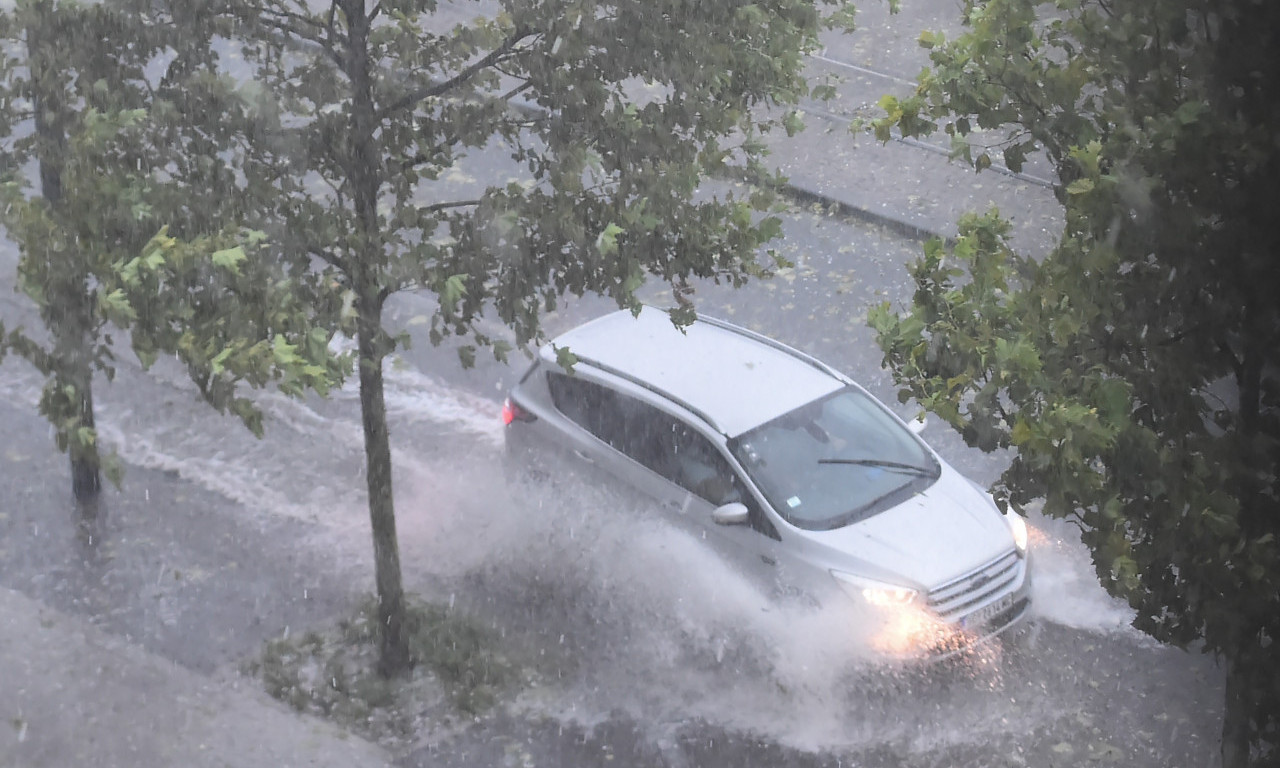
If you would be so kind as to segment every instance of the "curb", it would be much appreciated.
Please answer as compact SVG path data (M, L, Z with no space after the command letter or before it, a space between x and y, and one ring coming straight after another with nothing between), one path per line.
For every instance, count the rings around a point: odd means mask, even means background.
M746 173L727 173L720 174L708 173L709 177L743 182L762 187L772 187L778 194L796 204L804 206L818 204L842 218L883 227L899 235L921 241L939 238L951 244L955 239L927 227L914 223L903 217L857 205L821 192L794 184L789 179L780 185L766 184Z
M708 178L719 178L732 181L740 181L759 186L770 186L784 197L799 205L819 204L843 218L884 227L900 235L921 241L939 238L948 243L954 243L954 238L912 222L903 216L877 211L839 199L825 193L799 186L787 180L780 186L763 183L746 172L735 173L727 171L723 173L705 173ZM522 97L516 97L506 102L510 108L528 117L545 117L549 114L546 109Z

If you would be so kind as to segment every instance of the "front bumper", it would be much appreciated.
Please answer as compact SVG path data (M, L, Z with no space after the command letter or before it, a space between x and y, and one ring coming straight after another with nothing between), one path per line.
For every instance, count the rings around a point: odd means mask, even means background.
M1016 567L1010 571L1000 567L999 559L964 577L932 591L924 605L908 606L885 615L883 627L872 637L872 648L881 655L898 661L930 664L968 653L1012 628L1029 614L1031 603L1031 566L1029 554L1017 557ZM983 574L984 569L1008 573L1009 577L1000 581L993 589L959 595L957 585L974 582L987 583L973 574ZM941 612L938 607L951 609L949 614Z

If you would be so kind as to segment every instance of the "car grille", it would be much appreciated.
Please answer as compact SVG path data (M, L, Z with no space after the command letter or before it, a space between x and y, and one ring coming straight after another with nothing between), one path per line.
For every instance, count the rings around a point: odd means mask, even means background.
M1025 565L1025 561L1012 551L967 574L929 592L927 598L928 607L946 621L955 621L971 611L987 603L1008 591L1016 581Z

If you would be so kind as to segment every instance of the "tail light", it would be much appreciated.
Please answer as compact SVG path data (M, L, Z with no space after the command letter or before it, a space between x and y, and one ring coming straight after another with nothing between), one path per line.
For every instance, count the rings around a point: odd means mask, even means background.
M501 413L504 426L508 426L517 421L522 422L531 422L536 420L535 416L524 409L516 402L512 398L508 397L504 402Z

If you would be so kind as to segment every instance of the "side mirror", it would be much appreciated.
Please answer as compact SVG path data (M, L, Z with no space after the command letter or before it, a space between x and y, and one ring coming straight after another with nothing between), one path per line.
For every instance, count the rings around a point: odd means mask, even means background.
M714 522L720 525L736 525L747 524L749 517L749 513L747 508L742 502L732 502L719 506L712 511L712 518Z
M907 427L912 433L918 436L921 434L928 425L928 419L912 419L907 422Z

